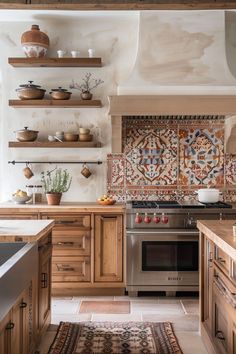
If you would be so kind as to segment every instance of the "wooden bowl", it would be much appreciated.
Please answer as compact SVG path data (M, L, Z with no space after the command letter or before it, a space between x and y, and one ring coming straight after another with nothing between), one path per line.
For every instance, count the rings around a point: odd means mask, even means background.
M116 200L108 201L110 200L106 201L103 201L99 200L101 201L97 200L97 203L104 206L109 205L114 205L116 202Z
M64 133L64 141L70 141L70 142L74 141L78 141L79 135L75 133Z
M93 140L93 135L87 134L79 134L79 141L84 142L89 142Z

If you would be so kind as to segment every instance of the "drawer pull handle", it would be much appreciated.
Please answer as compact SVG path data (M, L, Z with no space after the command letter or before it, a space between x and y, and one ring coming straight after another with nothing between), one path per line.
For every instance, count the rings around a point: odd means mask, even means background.
M58 267L58 271L75 271L75 268L71 267Z
M41 288L47 288L48 284L47 277L47 273L42 273L41 276L42 277L41 280Z
M15 324L11 322L7 324L5 328L7 330L12 330L14 328Z
M61 221L56 221L56 223L54 224L59 225L63 225L64 223L64 225L77 223L77 220L59 220Z
M216 338L220 339L218 340L223 340L224 342L225 338L222 331L217 331L216 334Z
M75 243L73 242L66 241L62 242L57 242L57 245L72 245Z
M20 304L20 308L26 308L27 307L27 303L25 302L23 302Z
M217 260L221 263L225 263L226 261L221 257L220 256Z

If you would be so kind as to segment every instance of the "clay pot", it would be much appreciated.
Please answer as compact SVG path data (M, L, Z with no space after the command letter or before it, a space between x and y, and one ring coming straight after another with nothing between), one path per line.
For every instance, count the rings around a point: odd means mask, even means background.
M50 93L50 94L52 98L52 99L57 100L66 100L70 99L71 93L72 92L68 92L67 89L63 89L62 87L58 87L57 89L52 89Z
M61 200L62 194L63 193L46 193L46 196L48 205L59 205Z
M32 25L31 30L23 33L21 39L22 48L24 52L27 57L45 57L49 46L49 38L45 33L40 31L40 29L38 25Z
M19 85L19 89L18 87L16 90L18 97L22 100L43 99L46 91L45 89L41 89L41 86L33 84L33 81L28 81L28 83L26 84Z
M93 95L89 92L82 92L81 95L80 94L82 100L91 100Z
M35 141L37 139L38 135L38 131L36 131L28 129L28 127L24 127L24 129L18 130L14 132L16 135L16 139L21 142L28 142Z

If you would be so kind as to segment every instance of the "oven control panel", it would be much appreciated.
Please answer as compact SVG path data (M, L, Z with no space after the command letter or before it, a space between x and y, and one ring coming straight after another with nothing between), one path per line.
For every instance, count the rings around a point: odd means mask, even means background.
M135 220L135 224L151 224L151 223L155 225L160 223L165 225L168 224L169 220L169 218L167 214L163 213L159 215L155 213L151 214L145 213L146 214L136 213Z

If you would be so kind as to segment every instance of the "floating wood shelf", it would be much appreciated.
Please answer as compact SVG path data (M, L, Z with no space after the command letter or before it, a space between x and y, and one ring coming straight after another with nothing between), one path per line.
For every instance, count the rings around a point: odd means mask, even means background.
M82 58L32 58L18 57L14 57L12 58L8 58L8 62L11 66L16 67L100 67L102 66L102 62L101 58L86 58L88 57Z
M94 141L88 142L78 142L80 141L74 142L54 142L44 141L24 142L17 142L13 141L15 142L9 142L9 147L12 148L100 148L102 143L98 142L92 142Z
M102 107L102 104L100 100L51 100L47 99L39 100L19 100L15 99L17 100L9 100L9 106L16 108L28 108L26 107L35 108L56 108L60 107L65 108L98 108Z

